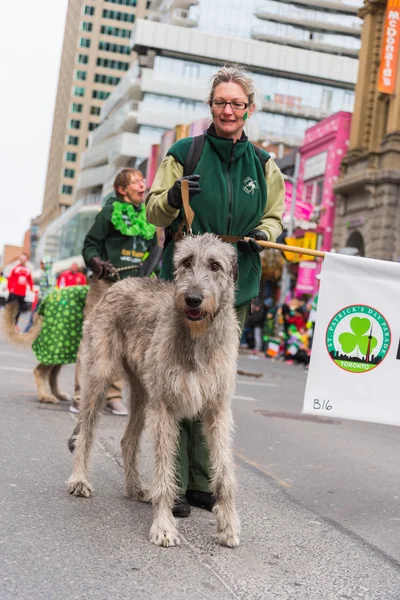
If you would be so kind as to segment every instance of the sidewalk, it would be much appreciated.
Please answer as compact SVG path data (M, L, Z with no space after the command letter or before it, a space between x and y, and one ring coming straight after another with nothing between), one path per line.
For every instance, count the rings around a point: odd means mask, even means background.
M35 400L35 387L28 366L35 363L29 357L17 366L21 372L3 371L0 395L1 422L0 453L0 600L82 599L121 600L191 599L295 600L377 599L388 600L400 598L400 568L355 537L323 520L294 502L270 478L255 467L238 462L239 493L238 506L242 521L242 544L236 551L218 546L214 534L214 517L209 513L194 509L190 518L179 521L183 545L178 548L164 549L151 545L147 539L151 521L151 507L127 500L123 495L123 475L119 442L127 420L104 415L101 419L92 464L92 482L95 488L94 496L89 501L67 495L65 483L71 472L72 462L66 442L74 426L74 418L64 405L54 407L38 404ZM151 448L148 440L144 445L144 466L148 475L151 468ZM71 381L74 369L66 368L64 379Z

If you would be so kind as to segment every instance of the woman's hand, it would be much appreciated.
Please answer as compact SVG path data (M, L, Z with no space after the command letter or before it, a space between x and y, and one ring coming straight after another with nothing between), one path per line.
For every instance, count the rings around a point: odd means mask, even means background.
M236 243L239 251L246 254L255 253L259 254L264 248L255 241L256 240L268 241L268 236L264 231L258 230L252 230L246 237L250 238L248 241L240 240Z
M178 209L182 207L181 180L187 180L189 184L189 201L196 195L201 193L201 190L199 182L201 176L197 174L192 175L183 177L177 180L172 187L168 190L168 194L167 199L169 205L173 208Z

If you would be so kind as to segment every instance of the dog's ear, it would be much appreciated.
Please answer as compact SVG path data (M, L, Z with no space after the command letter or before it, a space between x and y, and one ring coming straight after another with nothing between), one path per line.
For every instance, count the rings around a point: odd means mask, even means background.
M231 275L233 279L234 282L237 283L239 274L238 271L238 261L236 256L232 262L232 266Z

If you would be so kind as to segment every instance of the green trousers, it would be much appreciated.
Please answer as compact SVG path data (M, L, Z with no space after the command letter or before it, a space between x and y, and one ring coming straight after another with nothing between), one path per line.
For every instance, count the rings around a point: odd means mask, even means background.
M200 420L190 420L186 419L180 422L180 429L179 448L177 458L177 473L180 490L183 494L188 490L196 490L206 492L210 492L209 485L210 474L209 467L209 458L208 451L202 429L202 424ZM250 303L248 303L236 308L237 315L242 331L249 312Z

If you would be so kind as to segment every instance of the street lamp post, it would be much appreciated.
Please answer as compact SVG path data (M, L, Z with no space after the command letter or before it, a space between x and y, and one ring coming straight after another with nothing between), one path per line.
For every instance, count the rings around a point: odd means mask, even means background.
M287 230L288 237L292 237L294 229L295 219L295 212L298 178L300 163L300 151L297 151L295 159L295 165L293 177L283 174L284 179L292 183L292 193L290 211L289 222ZM290 279L288 262L286 259L282 271L281 284L280 305L284 304L286 296L290 287Z

